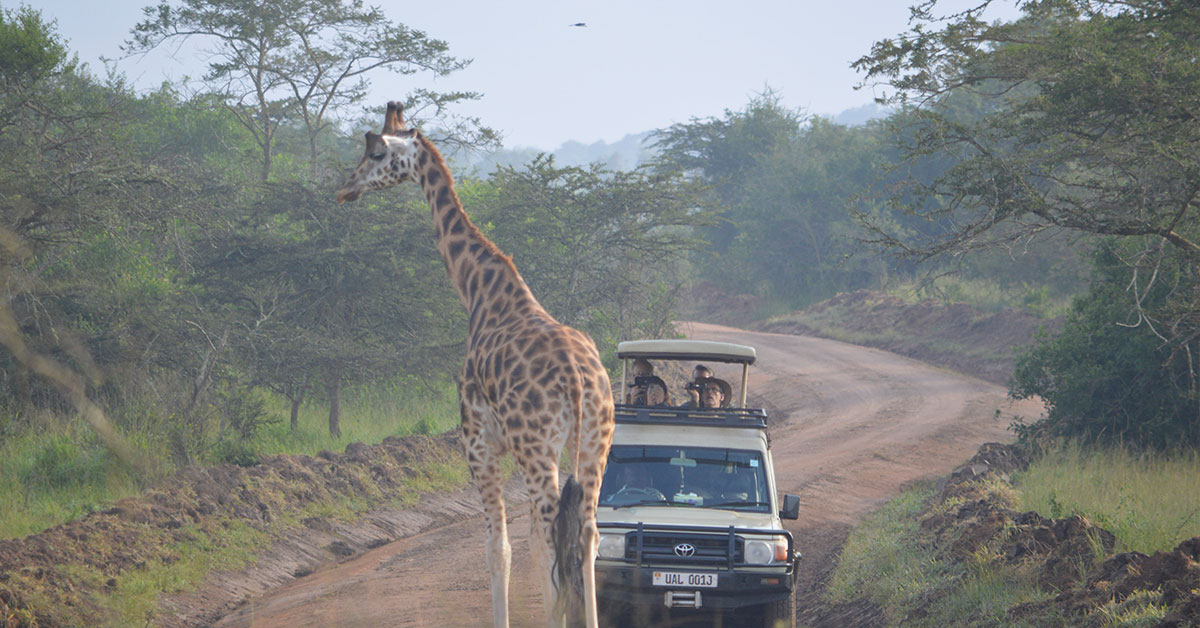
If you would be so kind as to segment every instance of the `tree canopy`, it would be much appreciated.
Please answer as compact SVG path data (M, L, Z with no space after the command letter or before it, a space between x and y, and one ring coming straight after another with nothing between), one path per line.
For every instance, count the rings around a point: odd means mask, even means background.
M914 8L914 28L900 37L881 41L854 64L873 82L893 89L881 100L904 107L889 123L901 149L899 168L920 173L881 193L894 210L925 221L929 228L905 231L879 216L859 214L874 243L918 260L946 259L989 248L1018 249L1032 239L1051 234L1114 238L1104 249L1090 294L1076 303L1065 335L1027 356L1014 393L1051 399L1053 421L1079 427L1077 434L1088 435L1089 425L1141 443L1164 443L1177 431L1195 428L1196 412L1159 412L1157 408L1200 398L1200 152L1200 14L1200 5L1180 0L1046 0L1017 2L1024 15L1012 23L988 22L981 17L992 2L940 19L936 0ZM1096 392L1103 383L1124 389L1130 382L1172 382L1154 393L1166 405L1142 403L1142 397ZM1133 316L1107 302L1121 293ZM1129 272L1121 274L1111 268L1118 259ZM1141 420L1160 428L1129 427ZM1137 359L1112 370L1121 357ZM1124 422L1104 422L1111 416L1124 416ZM1115 337L1134 343L1121 349ZM1096 337L1104 340L1082 351Z
M359 104L366 94L368 74L380 69L404 75L426 72L442 77L465 67L471 62L450 56L447 43L400 23L391 23L378 7L364 7L362 0L282 0L263 3L250 0L182 0L177 3L165 2L143 9L146 19L136 25L125 47L128 54L145 54L172 40L201 39L212 59L203 80L211 92L218 94L234 116L251 133L262 154L261 180L269 180L279 126L288 120L302 122L308 141L311 180L317 180L320 148L318 137L330 127L331 114L346 114L351 106ZM429 90L414 90L413 99L433 104L440 112L455 102L479 98L475 92L440 93ZM495 142L495 133L470 119L472 136L474 142Z

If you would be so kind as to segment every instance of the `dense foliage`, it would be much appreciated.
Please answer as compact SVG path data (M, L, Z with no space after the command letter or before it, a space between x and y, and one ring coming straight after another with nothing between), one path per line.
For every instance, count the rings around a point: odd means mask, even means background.
M1020 427L1024 436L1063 436L1091 443L1146 446L1164 450L1200 447L1200 400L1194 393L1194 365L1185 351L1174 351L1126 293L1135 273L1120 257L1121 244L1110 242L1096 254L1096 268L1091 289L1074 302L1061 332L1027 351L1018 361L1011 390L1018 399L1039 396L1046 402L1047 414L1042 420ZM1182 284L1196 282L1194 266L1183 263L1177 253L1162 261L1158 271L1164 275L1140 296L1142 310L1160 310L1172 297L1172 289Z
M1026 303L1043 299L1048 285L1071 290L1082 250L1104 235L1119 239L1100 255L1092 291L1077 303L1066 332L1024 358L1014 393L1043 395L1052 405L1049 432L1159 445L1195 432L1200 332L1199 136L1198 9L1186 2L1020 1L1026 16L1012 23L987 23L973 10L937 22L932 1L917 8L913 32L879 44L857 64L870 78L891 83L898 109L888 120L850 128L787 107L769 89L741 109L655 131L656 161L635 171L560 165L542 155L474 180L459 173L459 193L482 230L510 255L551 314L592 334L606 353L621 339L669 334L680 293L699 280L788 309L911 274L922 260L1025 292ZM453 375L462 348L463 316L434 248L426 204L413 185L337 207L331 193L359 152L362 124L350 121L374 69L437 78L466 66L439 40L388 21L357 1L291 2L264 7L240 0L190 0L153 6L133 31L129 51L150 54L167 41L204 36L216 52L198 93L185 98L177 85L138 95L117 77L102 82L79 68L51 25L30 9L0 11L0 302L2 435L31 431L40 414L78 413L92 399L143 452L167 466L218 457L274 420L263 400L275 394L291 402L293 427L303 403L328 408L328 432L339 435L344 390L406 382L444 382ZM406 97L419 125L446 148L495 145L497 137L479 120L456 116L453 105L478 95L416 89ZM902 252L900 259L857 254L864 239Z
M277 107L243 101L233 87L253 88L253 68L231 47L209 79L223 86L187 99L170 86L139 96L118 79L103 83L79 68L52 28L31 8L0 13L0 221L0 283L4 299L0 309L0 434L17 436L39 430L49 414L69 416L89 402L113 437L109 444L160 470L201 460L246 458L242 446L271 421L265 390L291 401L293 427L305 401L327 406L329 433L339 435L343 390L405 382L440 391L458 367L466 322L435 249L425 201L413 185L351 205L336 206L333 191L360 152L359 127L343 131L316 115L333 115L362 95L352 84L324 83L309 95L338 89L339 107L290 98L280 81L332 60L339 51L368 66L369 48L356 47L351 23L381 27L381 15L349 2L321 15L330 31L277 33L254 16L289 21L298 15L237 13L235 3L191 2L177 9L161 6L134 32L143 49L187 32L189 20L213 20L234 32L276 33L268 42L276 69ZM708 219L698 185L676 177L588 168L556 168L548 158L519 169L506 169L488 180L460 180L460 191L482 227L513 255L552 313L596 335L607 346L626 336L668 334L686 252L700 244L690 229ZM423 111L431 134L446 146L486 145L492 140L481 126L454 117L451 105L470 94L447 95L414 89L412 110ZM377 61L405 74L421 69L442 75L461 66L438 41L402 28ZM305 60L288 54L288 47L319 40L340 47ZM319 145L336 166L315 169Z
M1200 65L1200 8L1193 2L1173 0L1043 0L1016 2L1025 15L1015 22L989 22L982 16L990 3L940 20L935 0L916 7L913 30L898 38L881 41L855 65L893 88L887 100L907 108L891 120L904 165L916 166L940 159L938 169L883 192L891 207L940 228L904 232L889 216L859 216L875 242L911 258L942 260L989 248L1016 250L1051 233L1117 237L1126 274L1116 273L1105 254L1096 268L1101 281L1077 307L1066 335L1026 362L1019 391L1053 394L1052 431L1159 446L1196 423L1193 409L1200 394L1200 157ZM1084 341L1089 334L1103 340L1092 345Z
M752 100L743 111L727 111L723 117L695 120L659 131L654 138L662 153L655 167L662 172L683 172L711 185L720 220L701 231L712 245L695 259L697 275L732 293L750 293L795 307L827 298L839 291L878 286L888 270L867 257L852 258L856 228L845 209L855 193L874 178L875 162L881 159L882 148L875 127L845 127L786 108L770 90Z

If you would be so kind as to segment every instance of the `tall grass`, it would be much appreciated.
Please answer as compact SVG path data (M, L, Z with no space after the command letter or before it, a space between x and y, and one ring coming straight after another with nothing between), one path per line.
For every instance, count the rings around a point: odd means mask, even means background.
M1159 455L1133 452L1120 448L1086 449L1073 442L1043 456L1015 478L1021 497L1017 506L1025 510L1035 510L1044 516L1055 517L1079 514L1114 533L1118 540L1118 550L1149 552L1172 549L1181 541L1200 535L1200 454L1193 452L1164 457Z
M137 476L105 450L90 430L70 418L40 417L27 426L17 428L11 418L0 420L0 490L6 505L0 509L0 538L21 537L101 509L120 498L137 494L151 478ZM452 383L448 381L428 386L419 383L371 386L346 391L342 399L341 439L328 435L328 406L305 403L300 414L297 429L293 432L288 424L289 403L282 398L267 397L267 410L277 420L262 427L252 439L242 441L230 440L212 450L200 462L207 465L235 459L229 451L247 452L251 455L278 453L314 455L322 450L340 451L350 442L378 443L390 435L435 434L452 428L458 424L457 397ZM123 431L126 439L158 477L172 471L172 463L160 436L149 427L131 428L127 425Z

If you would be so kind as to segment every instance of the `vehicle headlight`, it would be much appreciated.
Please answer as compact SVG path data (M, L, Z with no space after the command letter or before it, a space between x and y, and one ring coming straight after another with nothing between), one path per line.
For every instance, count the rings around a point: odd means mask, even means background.
M626 543L625 534L600 534L598 549L598 557L609 559L621 559L625 557L625 551Z
M764 565L787 562L787 539L779 538L772 540L746 540L744 547L744 559L747 564Z

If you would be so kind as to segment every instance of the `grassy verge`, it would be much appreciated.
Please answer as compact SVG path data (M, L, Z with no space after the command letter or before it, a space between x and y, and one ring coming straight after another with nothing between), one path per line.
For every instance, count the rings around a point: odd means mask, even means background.
M1117 536L1117 551L1139 551L1147 553L1174 548L1182 541L1200 535L1200 455L1194 452L1167 457L1134 453L1118 448L1089 451L1075 444L1069 444L1042 457L1014 478L1021 496L1017 506L1023 510L1034 510L1043 516L1055 518L1077 514L1084 516Z
M307 526L309 518L353 522L372 509L415 506L422 494L447 491L465 485L469 476L464 459L448 439L439 437L384 441L381 445L313 456L273 457L256 466L189 469L182 476L169 479L138 498L118 502L112 509L2 547L0 566L0 618L7 609L16 619L7 626L152 626L162 594L191 590L217 570L233 570L246 566L290 530Z
M457 488L467 481L468 473L465 463L434 462L415 466L412 476L406 479L394 497L377 503L355 496L348 496L286 512L264 529L234 518L223 518L203 528L191 526L185 536L191 539L167 544L164 554L177 559L155 563L142 570L131 570L116 579L117 584L98 596L97 603L111 619L105 624L106 628L148 625L159 610L158 601L161 595L194 589L213 571L237 570L254 562L260 552L285 530L299 526L304 518L317 517L339 521L354 521L370 509L383 505L413 506L420 494ZM97 587L93 590L104 591L106 587Z
M920 484L890 501L860 524L846 541L838 565L825 589L828 602L845 604L866 598L881 610L888 625L941 627L948 626L1023 626L1034 627L1059 625L1057 617L1042 614L1029 618L1013 618L1006 615L1009 609L1020 604L1043 601L1053 596L1039 590L1027 569L1023 565L1001 565L987 549L975 552L964 562L953 561L938 553L921 529L920 519L935 492L932 484ZM951 502L937 506L938 510L948 510L957 504Z
M1129 627L1157 625L1187 602L1187 581L1156 580L1170 572L1171 553L1182 541L1200 535L1200 457L1191 453L1162 458L1116 450L1090 451L1071 444L1045 455L1014 476L1015 486L993 474L936 492L931 485L920 485L895 498L865 520L850 534L825 593L827 602L840 605L867 602L878 608L888 626L1048 626ZM1079 531L1077 514L1116 534L1116 551L1167 552L1168 559L1111 557L1086 527L1071 541L1072 527ZM1118 567L1130 559L1128 571ZM1042 515L1023 514L1031 509Z
M134 476L98 442L91 431L74 421L39 416L36 428L15 429L11 421L0 421L0 494L7 495L18 508L0 508L0 538L22 537L102 509L118 499L138 494L149 484L174 470L166 449L149 431L126 430L124 436L155 472L152 478ZM328 434L327 408L310 403L302 406L297 429L293 432L287 422L288 404L281 398L268 398L268 411L277 420L262 427L252 440L224 442L251 454L316 454L323 450L341 451L349 442L377 443L389 436L442 433L458 423L457 398L451 383L446 382L433 388L382 386L349 391L342 402L342 439L336 439ZM228 449L214 449L201 464L215 464L231 460Z

